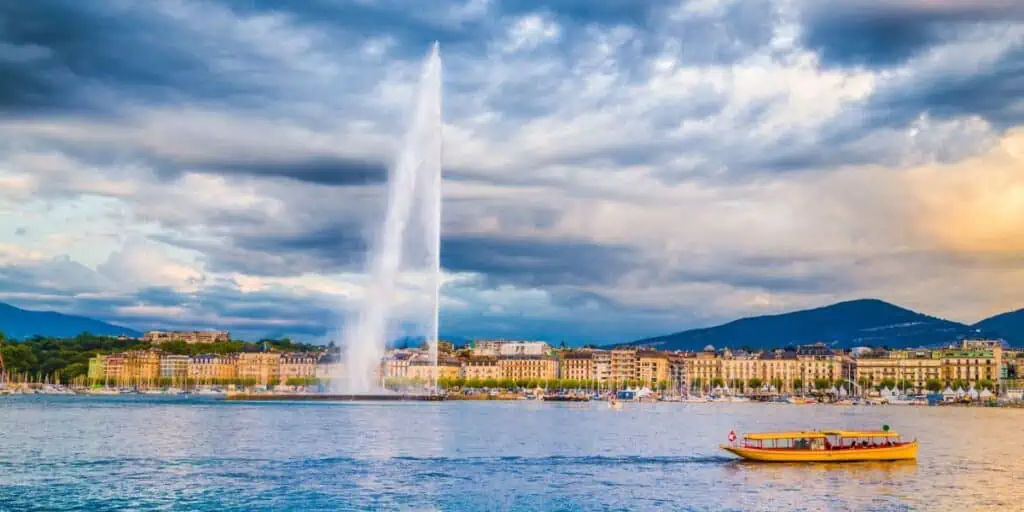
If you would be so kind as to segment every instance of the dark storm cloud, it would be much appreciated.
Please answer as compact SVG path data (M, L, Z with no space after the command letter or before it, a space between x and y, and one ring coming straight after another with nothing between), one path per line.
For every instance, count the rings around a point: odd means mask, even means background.
M338 325L341 319L324 297L303 297L280 291L241 292L237 287L221 285L207 286L195 293L185 293L166 287L149 287L130 293L117 292L107 288L111 283L82 265L62 260L53 260L32 266L0 266L0 293L19 292L11 297L0 296L0 301L35 310L51 310L93 318L141 330L156 328L172 328L188 330L200 328L227 328L249 339L257 339L270 332L278 332L309 338L322 338L329 329ZM197 324L195 318L161 313L159 307L181 307L200 316L224 319L225 324ZM157 307L152 314L118 311L127 307ZM283 325L266 325L266 319L278 319Z
M297 158L293 160L227 161L206 161L193 164L184 163L178 164L183 167L216 174L241 175L260 177L277 177L321 185L346 186L375 185L387 181L388 166L382 162L363 161L334 157L314 157L307 159Z
M825 64L844 66L888 67L901 64L925 51L933 45L956 38L963 30L977 27L981 24L1024 20L1024 3L1014 0L893 0L880 2L875 0L807 0L804 16L803 42L805 46L818 52Z
M181 293L169 287L148 287L142 289L135 293L135 297L141 304L164 307L175 306L184 302L187 298Z
M976 73L938 76L913 86L884 90L870 98L867 107L882 122L905 124L923 112L934 118L947 119L974 115L984 118L1001 130L1024 122L1024 43L1019 43L1003 55L992 65L980 70Z
M200 328L225 328L230 330L238 337L249 339L258 339L272 332L280 332L293 336L318 338L324 336L329 328L338 324L338 315L325 305L323 299L318 297L303 297L281 292L241 292L235 287L215 285L206 287L196 293L184 293L169 289L148 289L123 298L92 301L77 299L76 303L81 302L83 310L101 318L143 329L154 328L179 328L189 330ZM167 307L180 306L188 310L222 319L222 323L214 325L196 324L193 318L177 318L156 312L150 315L134 313L130 315L121 315L114 311L115 306ZM285 325L266 325L263 321L267 319L277 319Z
M364 261L366 250L366 239L357 227L336 227L327 223L327 227L319 227L309 231L282 234L262 233L233 233L228 229L224 238L215 241L191 239L179 236L155 235L153 239L175 246L200 252L210 271L219 272L240 272L248 275L281 277L311 273L329 273L358 270Z
M841 258L788 256L784 258L758 255L746 256L732 255L710 260L695 258L688 258L684 255L679 258L687 263L671 271L670 282L722 284L735 289L754 289L782 293L825 293L837 289L845 289L855 284L856 278L843 270L856 266L858 262Z
M549 240L533 238L507 238L496 235L457 235L445 237L442 241L441 255L443 267L450 271L460 272L464 271L481 273L496 283L510 283L526 286L613 284L617 280L621 272L635 263L636 255L633 248L569 240Z
M535 0L499 0L497 3L501 11L508 14L523 14L540 11L544 11L552 13L559 17L573 20L580 23L593 23L613 25L630 24L639 26L647 23L658 9L673 4L667 0L562 0L558 2L550 2Z
M74 0L0 1L0 110L21 115L67 111L100 112L117 102L142 98L166 100L176 98L185 91L191 98L216 97L252 90L242 83L211 72L206 59L210 56L192 48L179 27L145 4L132 5L110 2L85 2ZM119 91L114 97L109 90Z
M329 0L311 0L300 2L285 0L251 0L234 3L236 8L252 13L280 12L307 25L335 33L342 33L363 40L385 36L391 38L397 43L394 49L396 56L408 58L422 57L433 42L439 41L443 47L470 45L487 34L487 26L482 25L478 19L462 20L454 16L445 16L451 4L444 6L435 4L426 9L424 4L388 0L371 2L336 2Z
M11 291L45 294L70 295L81 293L93 292L102 289L106 284L103 278L87 267L66 257L58 257L50 260L39 262L32 266L0 265L0 292Z

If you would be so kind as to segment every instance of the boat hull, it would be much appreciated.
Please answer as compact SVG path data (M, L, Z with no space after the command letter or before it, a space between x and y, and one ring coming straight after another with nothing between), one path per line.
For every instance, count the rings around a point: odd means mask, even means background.
M918 442L914 441L899 446L834 450L763 449L726 445L721 445L721 448L745 459L762 462L843 462L917 460Z

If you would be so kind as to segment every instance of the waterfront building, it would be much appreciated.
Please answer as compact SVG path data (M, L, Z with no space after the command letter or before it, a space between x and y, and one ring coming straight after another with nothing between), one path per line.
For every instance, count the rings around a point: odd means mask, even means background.
M883 351L879 350L862 354L854 359L855 374L853 379L861 388L866 387L871 388L882 386L884 381L887 386L906 387L919 391L925 390L929 381L938 381L945 387L942 376L942 363L941 359L934 357L932 351L924 350L905 350ZM862 394L868 390L861 389Z
M188 371L189 357L184 355L177 355L165 354L160 357L160 377L163 379L180 379L188 377Z
M850 377L850 372L844 355L819 343L788 350L776 350L757 354L725 349L719 356L710 345L694 357L686 359L688 378L697 391L710 391L720 387L739 392L754 392L773 389L778 392L808 391L827 380L826 389ZM758 389L751 389L756 385Z
M259 353L241 353L238 357L238 377L242 379L254 379L258 385L275 385L281 382L280 364L281 360L280 354L273 352L261 352Z
M382 363L382 373L385 379L404 379L408 377L408 370L412 353L404 351L395 351L386 355Z
M478 356L535 356L550 355L552 348L548 343L541 341L483 340L477 340L474 344L472 351L473 355Z
M502 376L502 369L499 365L497 356L471 356L463 360L461 369L462 375L465 379L477 379L481 380L490 379L500 379Z
M687 366L687 360L686 355L680 353L668 354L669 370L669 389L675 394L680 394L688 389Z
M637 349L633 348L624 348L620 349L613 349L610 353L610 372L609 379L614 387L620 386L627 382L635 379L637 374L636 368L637 358Z
M317 362L314 375L317 379L324 380L328 380L344 375L344 363L339 353L329 353L322 356Z
M725 383L722 379L722 362L718 357L713 346L707 345L702 352L697 353L694 357L686 359L689 389L696 392L703 392L712 390L716 384L720 386Z
M226 331L147 331L143 337L143 341L155 344L173 341L183 341L188 344L208 344L212 343L230 341L230 334Z
M517 355L515 356L504 356L498 357L498 364L501 371L501 379L558 379L558 362L555 357L548 355Z
M643 386L654 388L658 387L663 382L667 388L669 381L669 361L668 356L665 352L649 351L638 351L636 354L635 373L634 379L639 380Z
M822 343L812 345L799 346L797 350L797 357L800 368L801 379L806 389L816 387L816 383L820 380L829 381L825 388L827 389L843 379L843 370L844 354L829 348Z
M607 350L591 350L592 358L592 366L593 379L602 385L607 385L611 380L611 352Z
M1002 371L1002 343L997 340L964 340L959 347L953 347L940 350L934 353L941 361L941 377L944 383L962 382L967 386L977 386L982 383L998 384Z
M289 379L303 379L315 377L318 355L313 353L299 352L293 353L283 353L280 357L280 377L282 381L286 383Z
M456 359L448 355L439 353L436 368L433 361L428 354L418 354L410 360L407 369L407 375L408 379L420 382L432 383L436 379L453 379L458 378L461 372L461 363Z
M121 378L121 383L141 385L153 385L160 377L160 360L161 354L157 351L128 351L123 354L123 368Z
M187 364L187 374L189 379L199 384L227 383L238 378L238 354L228 354L224 355L212 354L203 354L190 357Z
M594 361L593 352L585 350L561 351L560 374L560 378L564 379L583 380L587 381L594 380Z
M87 374L89 381L94 382L104 381L106 374L106 360L107 356L103 355L97 355L89 359L88 368L88 374Z
M756 354L751 354L744 351L733 352L726 348L723 352L720 365L721 371L720 377L723 381L722 386L727 388L732 391L739 392L751 391L749 384L751 380L757 378L761 375L759 363L760 361Z
M1003 367L1001 372L1004 389L1018 389L1024 385L1024 351L1017 350L1003 352Z
M125 357L118 354L106 356L104 362L105 375L103 377L104 383L108 383L112 385L121 385L124 381Z
M762 380L762 387L767 386L770 392L793 392L793 385L797 379L804 380L800 367L797 350L774 350L761 354L757 362L758 372L755 378Z

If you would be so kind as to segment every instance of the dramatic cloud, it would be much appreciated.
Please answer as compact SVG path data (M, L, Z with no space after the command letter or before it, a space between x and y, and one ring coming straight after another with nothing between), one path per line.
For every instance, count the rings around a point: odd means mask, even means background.
M367 289L362 268L384 213L385 183L404 130L422 58L433 41L440 41L444 60L443 333L461 336L537 337L596 343L627 340L734 318L871 296L968 322L1024 303L1024 82L1024 10L1014 1L606 0L455 0L426 7L412 0L215 2L186 0L84 2L43 0L0 4L0 219L0 302L83 314L140 328L225 327L250 338L268 334L332 340ZM399 291L400 310L414 316L426 299L417 276L408 276Z

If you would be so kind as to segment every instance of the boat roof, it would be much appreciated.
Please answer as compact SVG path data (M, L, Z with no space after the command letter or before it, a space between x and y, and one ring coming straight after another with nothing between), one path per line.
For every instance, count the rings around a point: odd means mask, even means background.
M898 433L891 431L855 431L828 430L824 431L802 431L786 432L764 433L755 433L745 434L744 437L749 440L802 439L810 439L823 438L827 436L836 436L846 438L885 437L883 438L898 437Z

